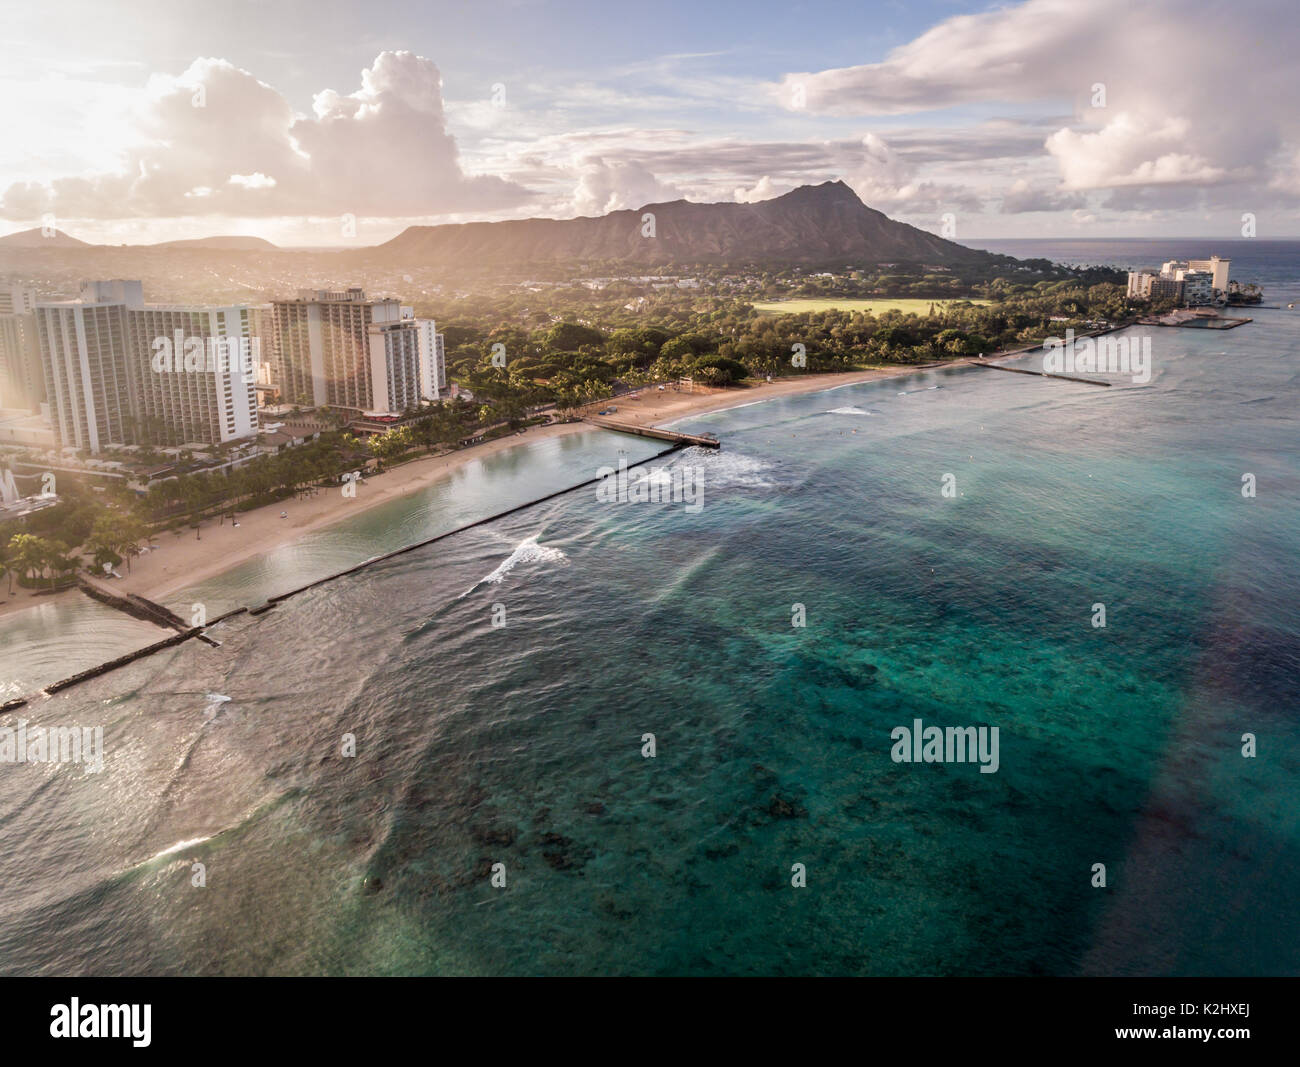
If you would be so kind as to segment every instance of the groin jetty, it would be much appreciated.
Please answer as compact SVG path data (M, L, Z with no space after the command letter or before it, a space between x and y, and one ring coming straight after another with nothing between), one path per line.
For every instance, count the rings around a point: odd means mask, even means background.
M268 598L267 603L250 609L250 614L259 614L273 606L305 591L355 573L376 564L411 552L477 527L482 526L576 491L599 483L602 478L596 477L461 526L455 529L368 559L346 569L326 576L291 590ZM665 449L643 460L627 465L631 469L649 463L683 447L683 443L675 443L672 448Z
M1009 367L977 360L972 360L969 365L1013 373L1032 375L1047 378L1064 380L1105 387L1110 387L1112 383L1108 381L1051 373L1029 369Z
M220 647L219 643L202 632L202 627L195 627L167 608L135 593L128 593L124 598L104 589L83 576L78 575L77 583L84 593L97 601L131 616L180 633L187 633L197 629L196 638L213 647Z
M181 644L191 639L198 639L214 647L219 647L218 643L206 637L203 627L182 627L179 633L165 639L45 686L40 690L40 694L48 696L85 681L95 678L158 652ZM210 626L237 615L246 613L248 608L240 607L220 615L206 624ZM29 699L25 697L9 701L0 706L0 714L27 704Z
M83 576L77 575L77 585L86 595L97 601L131 616L154 624L163 628L183 632L190 629L179 616L164 607L136 594L129 594L123 597L104 589Z
M1000 362L993 362L981 356L968 358L960 362L968 365L1009 372L1063 380L1104 387L1110 387L1113 383L1102 380L1007 366ZM1087 338L1094 338L1126 329L1131 326L1141 324L1139 319L1134 318L1078 335L1080 339ZM992 357L1001 361L1026 356L1032 353L1044 351L1045 342L1009 351L993 352Z
M65 679L50 684L44 687L41 692L46 695L50 695L79 683L102 675L157 652L180 644L199 634L199 628L194 628L193 632L176 634L166 639L113 660L85 670Z
M41 695L50 695L85 681L98 677L158 652L196 638L214 647L220 645L205 634L205 627L189 627L173 612L142 597L119 597L79 577L83 589L93 598L134 616L179 631L169 638L45 686L40 691ZM400 556L469 530L526 510L540 504L597 484L602 480L598 476L404 547L368 559L356 565L271 597L264 603L251 607L240 607L208 621L207 627L239 614L262 615L281 603L308 590L358 572L378 563ZM672 446L644 459L628 465L629 470L650 463L693 442L690 435L675 434L671 434ZM0 714L27 704L29 697L19 697L0 705ZM701 437L701 442L713 440Z

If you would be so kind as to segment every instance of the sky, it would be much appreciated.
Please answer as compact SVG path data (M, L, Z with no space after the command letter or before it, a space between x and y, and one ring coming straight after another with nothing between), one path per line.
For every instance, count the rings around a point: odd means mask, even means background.
M297 247L379 243L411 224L587 215L668 200L757 201L807 184L842 178L870 207L956 240L1027 237L1284 237L1300 235L1300 9L1293 0L1038 0L1001 4L954 2L769 2L546 3L529 0L375 0L340 2L0 0L0 234L49 224L86 241L126 244L238 232Z

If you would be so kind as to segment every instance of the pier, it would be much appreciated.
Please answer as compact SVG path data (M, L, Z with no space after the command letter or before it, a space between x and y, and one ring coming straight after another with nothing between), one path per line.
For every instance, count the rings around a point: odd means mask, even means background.
M1222 316L1199 315L1174 319L1172 316L1140 320L1141 325L1178 328L1195 328L1215 330L1225 330L1251 323L1254 319Z
M682 433L675 431L632 423L628 423L593 415L583 415L583 421L600 428L673 443L678 447L695 446L713 449L720 449L720 443L715 437Z

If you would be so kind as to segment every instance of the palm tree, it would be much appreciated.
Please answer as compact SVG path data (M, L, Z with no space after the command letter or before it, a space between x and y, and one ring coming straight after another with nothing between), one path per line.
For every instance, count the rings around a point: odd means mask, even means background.
M128 567L128 574L131 574L131 560L140 554L140 541L148 538L143 523L133 515L123 515L120 521L120 540L115 547L118 552L125 555Z
M16 566L24 577L35 580L32 576L34 571L37 575L43 570L50 551L50 544L42 538L29 534L17 534L12 537L9 543L9 552L12 566Z

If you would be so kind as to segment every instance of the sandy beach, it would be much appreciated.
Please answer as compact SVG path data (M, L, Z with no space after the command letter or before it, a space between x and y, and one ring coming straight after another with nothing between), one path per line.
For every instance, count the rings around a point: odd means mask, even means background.
M131 592L158 601L182 588L199 583L312 532L429 485L467 463L522 444L593 429L583 422L531 427L527 431L446 454L411 460L357 486L355 498L344 498L338 490L325 490L303 499L291 499L238 514L238 528L229 522L205 521L199 539L188 529L181 537L165 532L153 538L154 549L133 560L129 574L124 563L118 570L124 576L105 585L120 596ZM919 368L903 366L872 370L791 377L720 390L697 386L690 392L645 387L637 400L623 397L592 406L616 405L618 420L645 425L661 425L689 416L783 396L819 391L837 386L907 375ZM17 587L9 597L6 584L0 586L0 616L83 594L75 589L40 597Z

